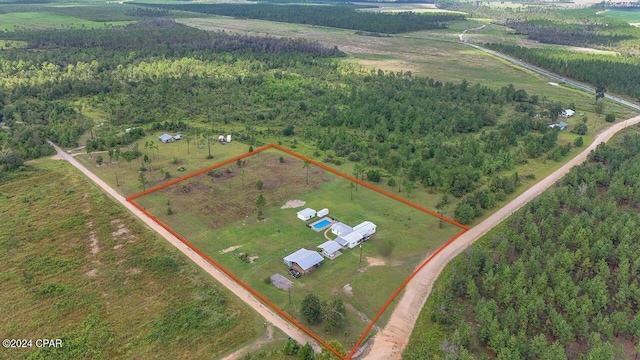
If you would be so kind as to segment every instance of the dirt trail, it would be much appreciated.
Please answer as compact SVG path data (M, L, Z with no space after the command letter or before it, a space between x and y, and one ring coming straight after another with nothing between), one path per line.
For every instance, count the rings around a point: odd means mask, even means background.
M361 357L368 360L375 360L400 359L402 352L407 344L421 310L431 291L434 282L447 264L456 256L466 249L478 239L509 216L550 187L565 175L572 167L581 163L586 159L588 154L600 144L609 140L614 134L628 126L640 123L640 116L635 117L618 123L605 130L597 136L594 142L583 151L550 175L539 182L476 226L472 228L461 236L446 248L419 272L407 286L384 329L373 338L373 344L367 354Z
M79 170L111 196L144 222L150 228L159 234L203 269L219 282L266 319L266 321L272 324L300 343L310 343L316 352L322 349L315 341L299 329L281 317L274 311L255 297L240 285L228 277L188 247L177 238L163 228L150 218L136 208L114 189L103 181L81 164L77 160L60 148L51 142L49 142L55 149L59 157L67 161Z

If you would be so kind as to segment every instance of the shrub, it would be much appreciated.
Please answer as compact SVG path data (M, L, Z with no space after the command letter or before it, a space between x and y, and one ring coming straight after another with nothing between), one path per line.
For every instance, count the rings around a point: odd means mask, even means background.
M381 174L379 170L370 170L366 173L368 179L373 182L379 182L381 177Z
M172 178L171 177L171 175L167 170L164 175L166 179Z
M605 117L605 121L610 122L615 122L616 119L615 114L611 113L608 113Z
M582 147L584 141L582 137L579 137L574 140L574 146L577 147Z
M284 163L284 159L283 156L280 156L279 159L279 163Z
M389 178L387 182L387 185L391 187L392 187L396 186L396 182L394 178Z
M177 171L182 172L186 171L186 168L183 166L181 166L177 168Z
M253 146L250 145L249 148L248 152L253 152L254 151Z
M256 182L256 186L257 190L262 190L263 186L264 185L262 180L259 180Z
M103 157L102 155L98 155L96 158L96 162L98 165L102 165L103 161Z
M573 131L575 133L579 135L584 135L588 132L588 128L586 124L582 123L581 123L577 125Z
M139 171L143 172L147 171L147 169L143 164L139 169Z
M289 339L285 344L283 349L283 353L286 355L295 355L297 354L300 347L296 341L292 339Z
M265 284L270 285L272 283L271 278L272 277L268 276L265 278L264 279Z
M318 297L314 294L310 293L303 299L301 306L301 310L304 317L307 322L312 325L317 323L321 321L322 313L322 308L321 303Z
M167 215L172 215L173 213L173 212L170 206L169 208L168 206L167 211Z

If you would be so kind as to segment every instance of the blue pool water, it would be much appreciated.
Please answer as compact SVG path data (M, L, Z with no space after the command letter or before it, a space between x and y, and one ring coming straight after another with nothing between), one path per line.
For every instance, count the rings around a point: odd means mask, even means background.
M311 226L316 230L320 230L326 227L331 224L331 221L327 219L325 219Z

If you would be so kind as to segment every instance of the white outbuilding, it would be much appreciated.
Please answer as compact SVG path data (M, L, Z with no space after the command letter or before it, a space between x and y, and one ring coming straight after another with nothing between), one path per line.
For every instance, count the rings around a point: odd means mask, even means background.
M316 212L315 210L310 208L307 208L298 212L297 211L297 216L300 220L305 221L309 220L315 217L316 216Z
M329 240L318 246L320 253L329 258L329 259L333 259L339 255L341 254L339 250L343 247L340 244L335 241L331 240Z
M229 143L232 141L232 138L230 134L226 136L226 142Z
M325 209L322 209L317 212L317 216L320 217L327 216L329 214L329 210L327 208L323 208Z

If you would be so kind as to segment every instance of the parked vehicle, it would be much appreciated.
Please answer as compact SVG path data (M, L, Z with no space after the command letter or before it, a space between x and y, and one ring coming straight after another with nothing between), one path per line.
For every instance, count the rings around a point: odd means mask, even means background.
M289 269L289 273L292 277L297 278L299 278L301 275L301 273L296 270L292 268Z

